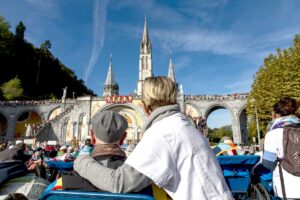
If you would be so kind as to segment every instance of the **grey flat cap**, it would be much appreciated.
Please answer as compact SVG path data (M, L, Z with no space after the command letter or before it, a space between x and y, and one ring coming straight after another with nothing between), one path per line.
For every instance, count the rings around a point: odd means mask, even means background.
M123 134L128 127L128 124L125 118L117 113L112 111L103 111L97 113L92 117L91 121L92 127L97 138L106 143L111 143L119 141L122 138Z

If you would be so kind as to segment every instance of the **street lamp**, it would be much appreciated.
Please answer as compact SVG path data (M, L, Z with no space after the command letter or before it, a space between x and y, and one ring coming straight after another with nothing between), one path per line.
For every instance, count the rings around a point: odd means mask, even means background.
M256 127L258 140L259 148L260 146L260 142L261 144L260 137L260 131L258 117L256 104L255 106L254 102L255 104L255 99L252 98L250 101L252 104L253 107L254 105L255 111L256 123Z

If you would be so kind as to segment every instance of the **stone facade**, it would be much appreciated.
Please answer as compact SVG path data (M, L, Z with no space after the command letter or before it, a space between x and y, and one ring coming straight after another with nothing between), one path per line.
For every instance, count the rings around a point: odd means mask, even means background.
M5 140L11 140L15 139L15 129L18 118L24 113L30 111L36 112L40 116L43 121L51 121L52 114L58 109L62 111L54 117L54 121L43 125L38 131L39 138L42 140L56 140L62 142L70 142L75 136L77 140L84 140L89 134L88 130L90 129L90 119L95 113L107 110L113 110L119 113L125 117L129 123L129 127L127 131L129 140L139 140L142 134L142 127L146 120L147 116L142 107L140 96L132 97L124 97L125 100L121 102L117 100L108 102L107 98L101 97L88 97L80 97L76 99L69 99L56 103L50 104L19 105L9 104L0 106L0 114L4 116L7 122L7 127L5 136ZM178 95L178 102L182 111L193 117L197 117L202 116L206 118L215 110L221 108L225 108L230 111L232 119L233 138L235 143L247 143L247 120L245 112L246 96L231 96L227 97L221 96L212 96L208 97L200 96L190 96Z
M142 89L145 78L153 76L152 59L152 47L148 33L147 21L145 20L143 36L140 45L139 68L139 78L137 86L136 96L117 96L119 92L119 87L115 80L112 65L112 58L110 58L110 62L102 97L92 97L88 96L75 99L66 99L66 92L67 88L64 89L64 94L61 101L26 101L0 102L0 139L10 140L14 140L17 132L17 125L22 127L18 130L18 134L24 135L24 124L28 123L35 127L33 132L39 140L56 140L60 142L69 142L74 139L81 141L88 137L90 126L90 119L96 112L100 112L106 110L113 110L121 114L127 119L129 126L127 131L129 140L139 140L142 135L142 127L146 120L146 114L143 110L140 97L142 93ZM247 120L245 111L246 99L246 95L201 95L197 96L185 95L181 84L179 88L178 102L182 111L194 118L203 116L206 120L210 113L219 108L226 108L231 112L232 121L233 139L235 143L247 143ZM39 116L41 122L38 126L27 118L24 118L22 114L32 112ZM170 57L168 76L177 84L172 61Z

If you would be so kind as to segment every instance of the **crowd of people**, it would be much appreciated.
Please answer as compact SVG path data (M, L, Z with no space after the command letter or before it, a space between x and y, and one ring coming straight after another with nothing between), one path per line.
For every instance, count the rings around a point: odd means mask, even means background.
M234 93L236 94L219 95L186 95L184 96L185 100L227 100L242 99L246 99L248 95L248 93Z
M32 105L32 106L44 104L60 104L61 102L61 100L37 100L39 101L33 100L14 100L12 101L0 101L0 106L27 106Z
M243 148L235 145L230 137L223 137L218 144L210 145L207 138L201 133L207 126L204 119L193 120L181 112L177 100L177 87L168 77L150 77L145 80L143 88L142 102L144 110L148 117L143 129L143 137L137 145L132 146L124 151L122 145L126 138L126 131L128 124L124 117L113 111L107 111L97 112L91 119L90 139L86 140L84 144L57 145L53 146L46 143L38 143L33 146L18 143L13 145L7 144L1 144L0 161L19 160L28 171L34 172L35 176L41 178L45 189L51 181L56 181L52 189L93 191L97 190L118 193L128 193L135 192L154 195L157 188L164 192L156 199L190 199L215 199L230 200L234 199L224 177L216 156L254 154L256 149L250 146L247 152L243 152ZM274 105L272 116L274 120L271 124L265 139L262 164L273 172L273 184L275 196L297 199L300 195L297 188L300 183L299 168L286 167L286 160L285 155L290 153L288 144L292 145L294 152L299 153L300 148L289 143L289 137L300 141L300 137L297 133L300 122L299 118L295 115L300 103L291 98L283 98ZM74 162L74 172L63 175L46 166L48 161L55 162ZM299 159L292 156L289 163L298 163ZM242 95L233 95L225 98L247 98ZM6 194L14 193L20 190L4 190L11 192ZM282 179L282 175L286 186L282 188ZM21 168L20 164L13 166ZM0 183L7 181L0 179ZM211 98L224 98L219 96ZM5 189L0 189L0 193Z

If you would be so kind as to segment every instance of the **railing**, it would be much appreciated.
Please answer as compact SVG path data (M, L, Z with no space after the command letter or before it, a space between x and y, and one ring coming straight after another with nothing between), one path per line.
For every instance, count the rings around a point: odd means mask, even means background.
M57 122L58 121L69 113L73 110L76 104L75 104L71 106L66 109L65 111L51 119L44 122L40 124L33 125L32 130L33 128L34 135L36 136L47 126Z
M220 95L186 95L184 96L185 100L227 100L242 99L246 99L248 95L248 93L241 93L243 94L238 93L236 94Z
M33 106L37 105L52 104L60 104L63 102L60 100L38 100L40 101L34 100L16 100L12 101L0 101L0 106Z

